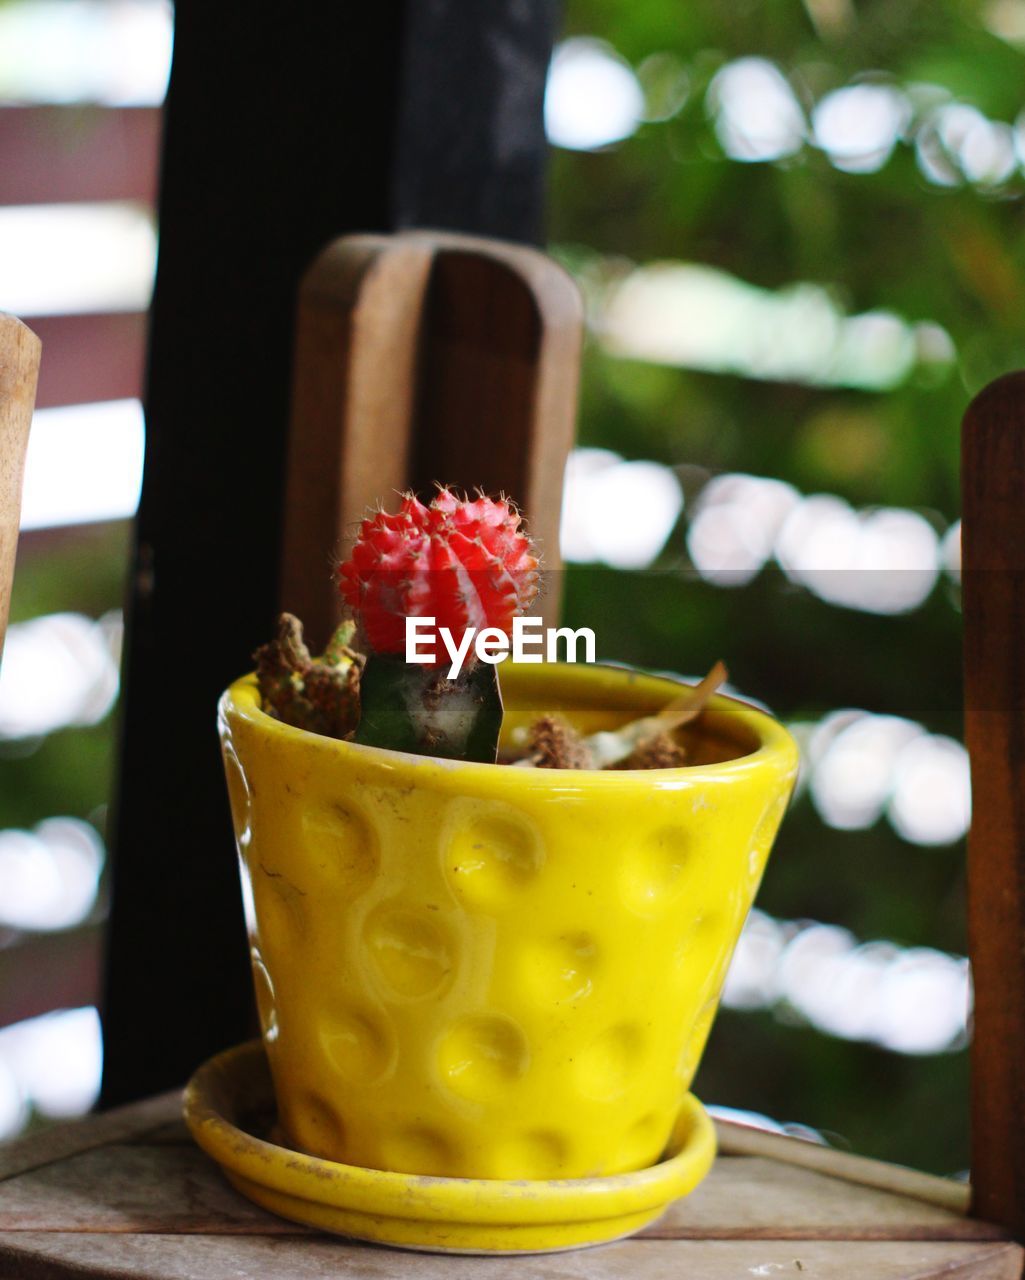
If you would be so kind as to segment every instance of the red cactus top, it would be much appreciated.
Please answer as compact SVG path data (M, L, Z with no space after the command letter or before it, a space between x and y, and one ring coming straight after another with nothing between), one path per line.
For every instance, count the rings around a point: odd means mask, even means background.
M396 515L381 511L363 521L350 557L338 569L340 593L358 616L368 645L378 653L402 653L405 648L405 618L434 617L438 628L447 627L457 644L467 628L495 627L509 634L513 617L527 609L538 590L538 561L515 508L509 502L482 497L463 501L443 487L428 506L406 494Z

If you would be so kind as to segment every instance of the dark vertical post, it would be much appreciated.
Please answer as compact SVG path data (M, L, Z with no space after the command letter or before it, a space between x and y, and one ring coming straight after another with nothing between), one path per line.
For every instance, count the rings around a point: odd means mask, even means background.
M214 730L216 698L270 631L278 586L294 304L301 273L322 246L344 232L430 224L523 240L538 236L543 186L542 90L554 27L553 0L386 0L367 7L296 0L283 12L179 0L162 169L160 258L153 306L147 391L147 456L129 611L119 790L113 833L114 893L106 959L104 1105L110 1105L179 1083L207 1055L251 1033L249 979L230 824Z
M546 71L561 12L558 0L418 0L408 5L404 37L405 71L396 148L395 226L421 227L468 232L527 242L540 241L544 206L545 143L542 108Z
M1008 1229L1019 1239L1025 1239L1025 373L1014 373L992 383L973 402L965 417L962 440L963 574L966 739L971 757L973 816L969 842L969 942L974 982L974 1020L971 1091L973 1212Z
M354 6L295 0L285 20L278 10L185 2L177 5L174 61L166 117L160 204L160 258L153 304L146 402L147 452L129 614L120 786L114 834L113 902L108 941L103 1102L110 1105L179 1083L206 1053L251 1034L248 964L215 726L217 694L249 664L251 650L271 628L276 595L294 300L298 277L322 244L341 230L388 225L390 150L398 69L399 5Z

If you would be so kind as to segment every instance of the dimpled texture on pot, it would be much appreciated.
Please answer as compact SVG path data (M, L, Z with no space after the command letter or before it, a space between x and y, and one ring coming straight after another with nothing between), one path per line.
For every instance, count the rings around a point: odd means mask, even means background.
M287 727L262 714L253 678L232 685L221 704L221 734L240 861L258 1007L285 1137L308 1154L370 1168L468 1178L578 1178L642 1169L658 1159L700 1058L733 949L754 896L796 775L797 749L780 725L746 705L718 697L707 713L692 767L658 771L568 772L440 761L356 746ZM502 672L507 734L539 712L561 707L588 732L652 712L679 692L673 682L618 669L577 666L507 667Z

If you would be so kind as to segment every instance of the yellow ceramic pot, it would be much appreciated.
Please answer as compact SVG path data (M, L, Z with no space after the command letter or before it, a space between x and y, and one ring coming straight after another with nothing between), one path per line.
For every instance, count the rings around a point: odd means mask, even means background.
M739 701L716 697L690 742L692 766L670 770L594 772L534 770L431 759L358 746L287 727L262 713L254 677L231 686L219 707L222 742L240 858L258 1004L284 1137L309 1154L368 1168L468 1178L579 1178L646 1168L665 1147L710 1029L729 959L753 899L796 775L797 751L789 735L771 718ZM506 736L541 712L559 710L589 732L656 711L680 690L670 681L611 667L502 666Z

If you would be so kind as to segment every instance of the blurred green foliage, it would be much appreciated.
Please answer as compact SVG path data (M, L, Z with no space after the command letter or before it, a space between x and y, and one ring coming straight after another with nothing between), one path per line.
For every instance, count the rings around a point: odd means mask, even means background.
M72 611L94 618L122 605L131 534L131 522L118 521L22 533L18 549L16 571L11 603L11 622L15 623L50 613Z
M553 151L549 231L552 248L586 285L603 263L673 260L711 265L766 289L807 281L826 287L847 314L886 308L911 323L934 322L950 334L957 356L885 393L759 381L614 358L591 339L585 358L579 442L676 467L689 499L701 474L737 471L786 479L803 493L836 493L856 506L892 504L914 508L944 527L958 517L959 420L971 395L993 376L1022 365L1025 348L1025 238L1021 233L1023 181L1019 166L999 185L931 182L915 157L915 122L878 172L843 173L812 143L777 162L743 163L727 156L710 117L707 90L717 72L734 58L769 58L784 72L806 114L830 91L865 79L976 107L991 120L1012 124L1025 104L1025 57L992 30L994 6L963 0L772 1L568 0L565 33L606 40L647 83L654 67L674 66L688 87L684 103L670 119L645 123L627 141L595 152ZM931 732L961 737L960 620L956 588L943 580L922 609L889 619L829 606L768 569L746 588L728 590L696 582L688 566L682 520L652 574L569 566L566 616L575 625L600 623L601 656L695 674L724 657L737 687L769 703L785 719L814 720L839 707L857 707L919 720ZM915 1058L841 1041L762 1013L725 1012L716 1026L696 1088L704 1098L820 1127L863 1152L949 1173L967 1166L967 1054ZM804 797L786 821L758 903L773 915L839 923L861 937L965 953L963 844L927 849L903 841L884 821L861 833L829 829Z

